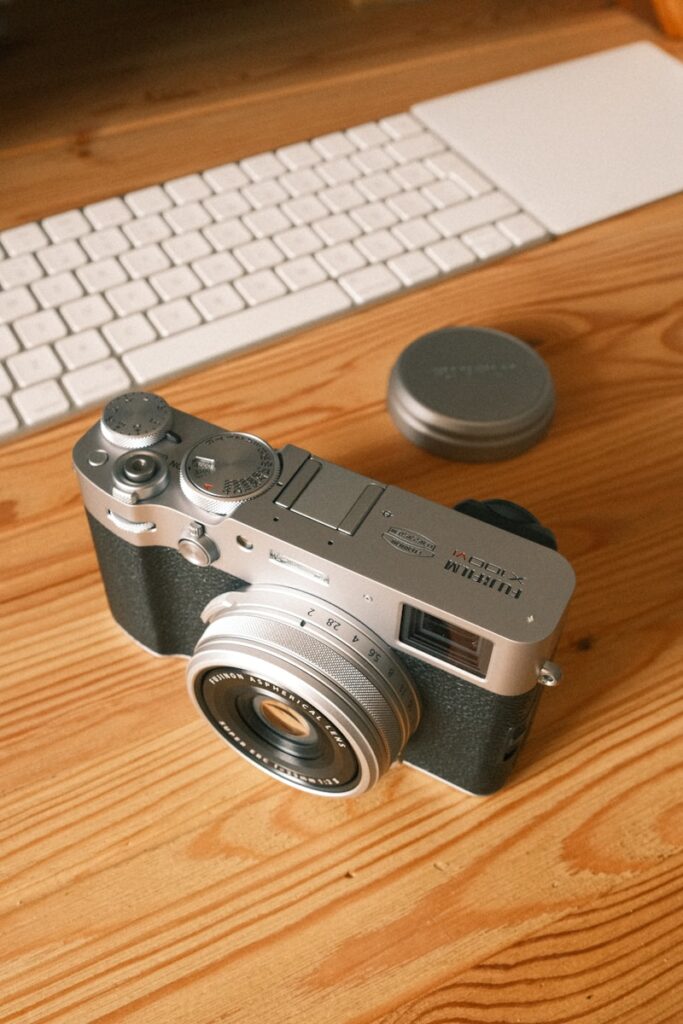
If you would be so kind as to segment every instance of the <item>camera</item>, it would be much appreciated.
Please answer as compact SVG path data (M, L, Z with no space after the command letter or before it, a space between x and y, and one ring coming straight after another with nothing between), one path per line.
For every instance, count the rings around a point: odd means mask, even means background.
M465 500L452 509L335 465L291 444L277 451L255 435L226 430L169 407L161 397L137 391L114 398L74 448L74 462L109 604L116 622L150 653L188 657L187 682L193 704L225 742L263 771L301 790L334 797L357 795L372 787L394 762L403 762L474 795L491 794L505 783L528 732L543 686L556 684L562 673L551 660L574 583L573 569L556 550L553 535L525 510L510 502Z

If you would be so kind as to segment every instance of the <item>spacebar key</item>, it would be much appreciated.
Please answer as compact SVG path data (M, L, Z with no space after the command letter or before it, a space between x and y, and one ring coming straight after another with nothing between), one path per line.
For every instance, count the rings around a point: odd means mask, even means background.
M328 281L266 303L245 309L170 337L130 351L123 356L123 361L138 384L144 384L167 377L222 356L235 354L243 349L324 319L342 311L352 305L351 300L335 282Z

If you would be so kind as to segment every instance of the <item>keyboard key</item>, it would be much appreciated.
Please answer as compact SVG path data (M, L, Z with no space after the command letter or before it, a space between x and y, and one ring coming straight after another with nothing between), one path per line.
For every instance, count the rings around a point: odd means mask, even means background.
M21 256L0 261L0 287L7 289L28 284L42 277L43 270L33 255L28 254Z
M319 193L319 197L325 204L332 213L344 213L365 203L363 195L352 185L347 184L325 189Z
M292 200L283 204L282 209L294 224L298 226L308 224L327 216L329 211L320 201L316 196L304 196L300 198Z
M162 337L181 332L195 326L202 321L196 308L187 299L183 298L158 305L148 313L149 319Z
M26 348L34 348L54 341L64 336L67 332L64 322L53 309L49 309L34 313L14 323L14 330Z
M254 209L262 209L266 207L276 205L289 198L287 192L277 181L267 180L246 187L243 191L244 196Z
M172 230L168 223L158 214L153 214L124 225L124 231L135 247L143 247L158 243L171 236Z
M244 216L243 221L256 238L261 238L274 236L278 232L284 231L292 226L284 213L278 208L270 207Z
M118 227L111 227L81 237L81 243L92 260L98 260L119 255L130 248L130 243Z
M351 216L366 232L373 232L377 230L392 226L398 221L398 217L386 204L379 202L374 202L355 209L351 212Z
M0 359L3 359L19 350L19 345L9 326L4 325L0 325Z
M274 240L287 257L294 258L309 255L322 248L323 244L319 236L306 225L288 230L276 236Z
M175 265L180 265L192 262L212 253L211 246L205 237L197 231L191 231L167 240L162 243L163 249Z
M390 156L386 150L380 147L371 149L361 150L351 158L355 166L365 173L370 174L386 170L395 166L395 160Z
M326 218L312 225L314 229L327 244L332 245L351 240L361 234L360 228L345 214L338 214Z
M91 225L80 210L73 210L46 218L42 222L42 226L53 242L58 243L78 238L92 230Z
M171 261L164 251L156 243L141 248L133 250L121 256L121 263L132 279L146 278L171 266Z
M144 280L137 280L123 284L108 290L105 296L118 315L125 316L136 313L142 312L157 304L158 298L151 286Z
M132 213L122 199L118 197L87 205L82 209L85 215L96 230L117 227L132 219Z
M401 139L416 135L422 132L422 126L412 115L405 113L382 118L379 123L383 130L393 139Z
M283 254L274 243L267 239L261 239L249 243L234 250L234 254L247 271L256 271L272 267L283 260ZM303 231L307 229L302 228L297 230Z
M163 216L176 234L181 234L201 228L211 223L211 218L206 208L198 202L189 202L184 205L172 208L164 212Z
M314 139L311 144L321 155L327 159L334 159L348 155L356 150L354 143L342 132L332 132Z
M26 286L22 286L0 294L0 324L14 321L37 310L37 304L33 296Z
M48 380L14 393L13 398L16 406L26 425L30 426L38 424L57 417L68 411L69 403L58 383L54 380Z
M425 196L416 190L410 190L389 198L386 204L398 215L401 220L409 220L423 215L433 210L434 206Z
M320 161L320 156L316 151L309 143L304 142L286 146L276 150L277 157L291 170L298 170L310 167Z
M326 185L324 181L313 169L305 169L290 173L283 175L279 181L293 198L304 196L317 191Z
M452 152L447 152L430 157L427 161L427 165L438 177L451 179L465 188L470 195L479 196L491 190L493 186L487 179L473 168L465 161Z
M0 364L0 396L5 396L10 394L14 391L14 386L9 376L3 367Z
M87 292L91 294L102 292L126 281L127 276L121 264L112 257L80 268L76 272L77 276Z
M286 291L284 283L270 270L264 270L244 276L235 282L235 286L250 306L264 303L283 295Z
M117 360L111 358L83 368L66 373L63 379L63 384L75 404L80 407L100 401L128 388L130 380L126 372Z
M438 275L438 268L423 252L413 251L389 260L388 266L403 282L407 286L412 286Z
M176 204L181 205L196 202L207 197L211 194L211 189L199 174L191 174L165 182L164 188Z
M0 436L6 436L11 434L19 427L19 422L17 418L6 399L0 398Z
M48 244L49 240L38 224L30 223L0 232L0 242L10 257L23 255L27 253L32 253Z
M205 320L214 320L228 315L242 308L244 303L235 290L227 284L221 284L196 293L192 297L193 302Z
M122 318L104 326L102 332L113 349L118 353L122 353L157 339L157 333L150 323L143 314L135 314L128 317Z
M360 149L366 149L381 145L389 141L389 137L377 123L369 122L347 130L346 134L351 141Z
M20 387L26 387L45 380L57 377L61 371L61 366L50 346L46 345L29 351L21 352L8 358L6 364L12 375Z
M426 197L434 207L443 208L454 205L469 198L469 193L463 188L450 179L435 181L422 189L422 195Z
M83 293L83 287L72 273L66 272L48 277L34 283L32 290L43 308L51 308L80 297ZM92 264L91 267L98 266L101 264Z
M405 251L403 245L392 233L384 229L366 235L356 240L355 244L370 263L376 263L385 262L391 258L400 255Z
M244 269L232 255L224 252L212 254L193 263L192 268L205 285L211 286L231 281L240 276L244 273Z
M445 149L445 142L428 132L423 132L394 142L387 147L389 153L398 163L406 163L431 156Z
M431 224L439 230L443 236L450 237L461 234L474 228L479 227L517 212L517 205L501 192L490 192L482 196L446 209L430 214L428 218Z
M547 237L548 233L544 227L528 214L520 213L497 222L497 226L516 246L524 246Z
M395 226L392 231L407 250L419 249L439 239L439 233L433 225L423 218L419 217Z
M317 169L318 173L327 185L338 185L350 182L354 180L360 176L361 172L359 168L347 158L341 158L334 161L329 161L320 165Z
M384 171L357 181L357 189L364 194L369 201L382 200L399 192L400 187L394 178Z
M242 310L225 319L202 325L185 334L159 341L126 354L123 360L138 384L145 385L157 380L160 376L178 373L199 363L234 353L254 344L268 340L288 331L300 328L351 307L351 301L334 282L326 281L310 288L294 293L289 293L270 302Z
M215 249L220 251L234 248L252 239L251 233L239 219L232 219L213 225L204 230L205 235Z
M171 206L171 199L161 186L152 186L127 193L124 197L125 201L136 216L141 217L162 212Z
M37 253L37 257L49 274L54 274L72 270L88 261L86 254L76 241L69 241L49 246Z
M260 182L280 176L287 168L273 153L264 153L245 159L240 162L240 167L248 176L253 182Z
M172 268L154 275L150 278L150 282L163 300L170 300L185 297L200 289L201 285L195 274L186 266Z
M366 262L363 256L353 244L346 242L326 249L316 257L331 277L335 278L364 266Z
M326 279L327 275L318 262L312 256L307 256L291 260L277 266L275 270L291 291L300 291Z
M204 172L203 176L205 180L215 192L220 193L234 190L249 182L249 177L234 163L230 163L213 168Z
M476 258L471 250L458 239L446 239L427 246L425 251L434 262L439 266L441 270L447 273L462 269L476 262Z
M213 196L206 200L203 205L214 221L219 221L228 220L242 215L249 212L252 208L251 206L240 192L232 190L224 192L218 195Z
M59 356L69 370L75 369L106 358L110 355L110 349L97 330L87 330L58 341L55 346Z
M102 325L113 319L114 314L111 308L100 295L94 294L65 304L61 308L61 312L67 323L73 332L77 332Z
M403 165L392 170L391 174L400 185L406 189L412 189L420 187L430 183L435 180L435 174L429 169L425 163L418 161L414 161Z
M399 290L401 286L399 279L383 265L377 264L353 272L340 278L339 283L344 287L355 303L361 304L383 296Z
M472 249L480 259L485 260L498 255L513 247L513 242L493 225L487 225L466 233L461 236L462 241Z

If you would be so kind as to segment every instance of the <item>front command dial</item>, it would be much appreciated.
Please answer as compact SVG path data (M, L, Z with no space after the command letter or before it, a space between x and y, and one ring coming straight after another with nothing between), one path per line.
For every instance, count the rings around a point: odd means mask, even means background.
M225 515L243 501L251 499L266 491L275 481L279 470L279 460L272 448L260 438L245 433L222 433L205 438L196 444L183 459L180 472L180 482L184 495L201 509Z
M132 392L117 397L111 400L104 409L100 424L102 434L111 443L119 447L129 449L146 448L160 441L171 428L173 415L171 409L162 397L149 393L141 392Z

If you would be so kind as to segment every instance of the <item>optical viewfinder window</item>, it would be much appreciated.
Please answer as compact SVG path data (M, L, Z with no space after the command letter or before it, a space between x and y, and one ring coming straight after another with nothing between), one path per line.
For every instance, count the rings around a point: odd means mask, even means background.
M418 651L429 654L455 667L464 669L483 678L485 677L493 648L492 642L457 625L409 605L404 605L401 619L400 638L402 642Z

